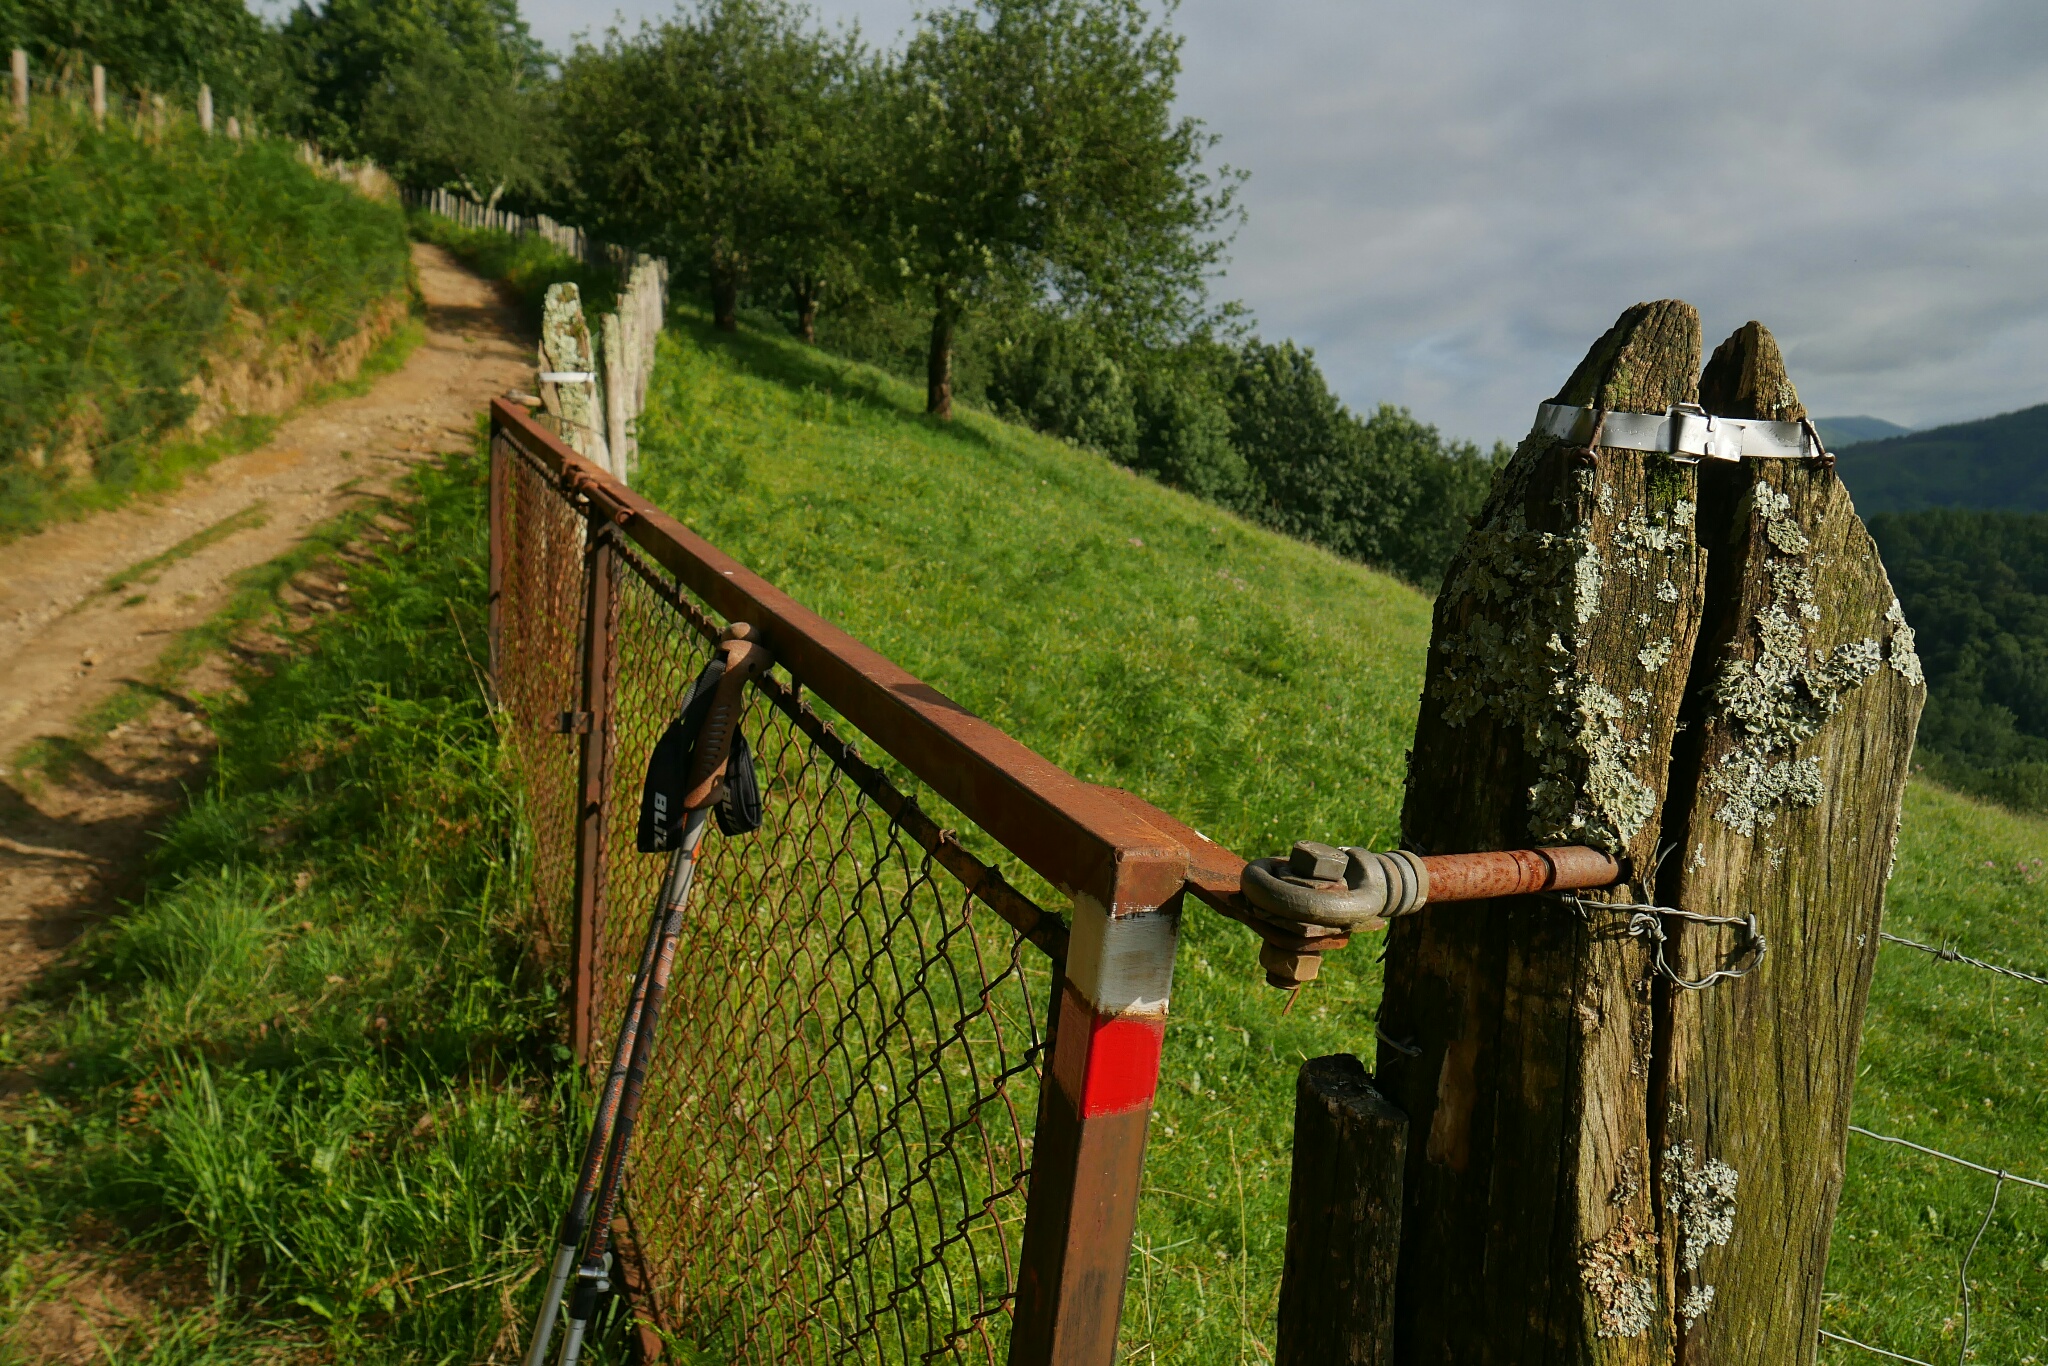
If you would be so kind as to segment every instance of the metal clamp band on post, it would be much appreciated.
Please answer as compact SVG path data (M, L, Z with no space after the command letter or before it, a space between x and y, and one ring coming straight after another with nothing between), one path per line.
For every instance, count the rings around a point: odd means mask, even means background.
M1811 422L1767 421L1709 415L1697 405L1677 405L1661 413L1602 411L1587 407L1547 403L1539 407L1531 434L1552 436L1571 443L1666 454L1689 463L1701 458L1734 462L1746 458L1826 460L1830 458Z

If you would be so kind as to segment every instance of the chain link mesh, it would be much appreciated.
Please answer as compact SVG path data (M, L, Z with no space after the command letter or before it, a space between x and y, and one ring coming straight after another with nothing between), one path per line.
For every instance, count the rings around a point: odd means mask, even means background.
M652 1316L678 1339L736 1362L1002 1360L1014 1294L1053 961L1065 929L970 853L789 685L770 678L752 692L745 721L763 791L764 828L733 840L708 834L670 988L629 1177L627 1202ZM536 850L537 897L559 924L572 904L577 744L540 723L576 705L586 561L580 512L509 443L500 689L512 719ZM595 1072L627 996L663 861L634 851L634 822L645 758L715 645L717 624L622 539L614 540L606 638L610 648L603 841L592 1009Z
M555 480L501 436L493 439L493 458L504 484L499 553L503 571L499 604L500 628L496 667L498 700L506 720L527 830L531 839L537 946L545 962L556 960L567 948L569 927L561 911L572 903L576 848L575 805L579 754L573 739L560 733L560 716L577 708L580 702L582 617L586 593L585 520L560 492Z

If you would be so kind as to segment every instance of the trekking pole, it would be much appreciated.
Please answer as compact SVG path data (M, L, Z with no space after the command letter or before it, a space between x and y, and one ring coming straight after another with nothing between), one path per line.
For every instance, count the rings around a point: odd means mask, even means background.
M615 1046L612 1062L584 1150L576 1193L564 1218L550 1278L525 1365L543 1366L565 1295L569 1300L569 1321L560 1362L574 1366L601 1296L609 1292L610 1226L621 1188L625 1158L641 1100L662 1000L666 991L704 827L715 806L721 831L732 836L758 828L762 814L750 754L738 726L745 682L765 670L771 660L748 625L736 622L723 633L720 651L694 683L678 716L655 746L643 792L638 847L643 852L672 851ZM572 1296L567 1284L586 1239L588 1244Z

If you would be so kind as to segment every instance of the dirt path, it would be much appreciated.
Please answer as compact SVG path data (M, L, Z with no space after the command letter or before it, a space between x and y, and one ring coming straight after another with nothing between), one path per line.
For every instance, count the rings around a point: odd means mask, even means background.
M192 695L225 686L230 674L220 659L201 664L144 716L121 726L70 765L62 782L25 781L12 762L33 740L64 738L81 716L125 686L146 680L165 647L227 602L235 573L284 555L313 529L363 499L388 491L411 464L439 452L467 448L475 415L490 396L530 382L533 359L516 314L497 290L437 247L416 243L412 252L427 310L427 338L403 366L360 397L337 400L289 418L266 446L212 466L171 495L47 531L0 548L0 1007L87 924L106 915L134 889L151 832L177 804L212 752L210 733ZM302 575L284 598L307 617L346 599L340 574Z

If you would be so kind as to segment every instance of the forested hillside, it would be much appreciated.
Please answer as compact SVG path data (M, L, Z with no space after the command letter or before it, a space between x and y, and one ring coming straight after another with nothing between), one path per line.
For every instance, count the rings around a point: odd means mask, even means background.
M2024 808L2048 809L2048 515L1948 510L1879 514L1869 520L1894 586L1916 631L1929 685L1929 701L1920 727L1919 748L1923 764L1944 783Z
M1838 452L1838 467L1862 514L1941 507L2048 512L2048 403L2016 412L1853 445Z
M28 126L0 125L0 275L6 282L0 316L0 383L10 420L0 426L0 538L32 528L59 511L91 507L173 477L178 467L208 457L206 446L164 447L165 438L216 425L292 381L282 373L332 360L359 361L366 327L403 317L407 251L400 211L315 175L285 143L203 136L190 119L171 119L162 130L117 116L103 129L59 100L36 100Z
M1825 444L1833 451L1860 442L1875 441L1908 434L1910 429L1884 419L1866 416L1847 416L1814 420Z

